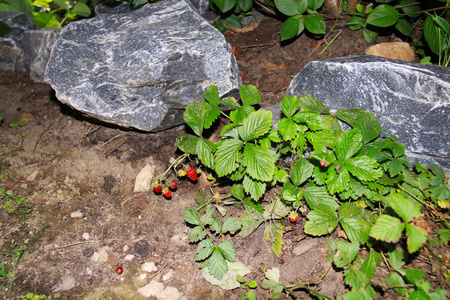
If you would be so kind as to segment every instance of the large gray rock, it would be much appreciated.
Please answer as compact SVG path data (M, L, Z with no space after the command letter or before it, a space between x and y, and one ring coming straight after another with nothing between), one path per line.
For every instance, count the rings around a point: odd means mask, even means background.
M417 64L371 56L352 56L348 57L328 59L311 62L293 78L287 91L287 95L313 95L332 110L362 108L375 114L380 122L383 131L388 132L398 137L400 142L405 144L407 148L407 156L411 159L418 158L421 162L438 164L448 171L450 166L450 69L436 66Z
M28 45L25 51L29 57L30 73L30 77L36 82L45 83L44 77L45 69L50 56L51 50L59 34L59 30L51 28L44 28L37 30L28 30L24 32L25 39Z
M28 30L32 30L37 29L37 25L25 15L22 13L6 11L0 11L0 20L7 24L11 30L9 34L4 36L0 36L0 71L5 71L24 72L30 70L30 54L27 50L29 46L24 33Z
M144 6L124 14L101 14L93 18L70 23L62 29L52 51L45 73L45 79L54 89L59 100L90 116L106 122L147 131L157 131L183 124L182 116L183 110L190 102L203 97L205 92L210 85L218 86L220 95L230 94L235 96L241 83L237 64L230 45L226 43L225 38L198 14L190 2L185 0L167 0Z

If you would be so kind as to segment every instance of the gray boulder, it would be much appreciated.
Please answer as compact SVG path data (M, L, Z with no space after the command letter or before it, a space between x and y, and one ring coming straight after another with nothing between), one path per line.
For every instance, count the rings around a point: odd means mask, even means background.
M293 78L287 91L288 95L300 96L305 95L312 95L325 104L331 110L360 108L371 112L378 118L384 132L388 132L398 137L400 142L405 144L407 148L407 155L410 160L417 158L422 162L440 165L448 172L450 168L450 72L448 68L394 60L371 56L352 56L311 62Z
M45 78L55 91L58 99L89 116L106 122L147 131L159 131L182 124L182 114L184 109L190 102L203 97L205 92L210 85L218 86L220 95L236 95L241 82L236 61L230 46L222 35L199 15L188 0L168 0L146 5L124 14L100 14L94 18L73 22L63 28L52 50L45 73Z
M10 33L4 36L0 36L0 71L24 72L30 70L30 55L28 50L29 46L24 34L28 30L32 30L37 29L37 25L25 15L22 13L6 11L0 11L0 20L7 24L10 28Z
M37 30L28 30L24 32L25 39L28 45L26 52L29 56L30 72L30 77L36 82L45 83L44 76L46 65L49 59L52 47L56 40L59 34L59 30L51 28L44 28Z

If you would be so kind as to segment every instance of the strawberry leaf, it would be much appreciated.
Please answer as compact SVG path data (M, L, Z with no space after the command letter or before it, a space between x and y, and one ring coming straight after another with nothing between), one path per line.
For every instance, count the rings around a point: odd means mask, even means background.
M300 158L291 169L291 179L295 186L299 186L305 182L306 180L310 178L312 174L314 169L314 165L310 163L310 162L303 158Z
M216 121L219 116L221 111L220 108L221 107L207 107L205 111L205 114L203 127L207 129L211 127L212 124ZM208 105L210 104L206 105L204 106L210 106Z
M218 92L219 91L217 86L211 85L207 90L205 94L205 100L208 101L211 106L216 107L219 105L220 98Z
M296 112L299 109L300 101L296 96L291 96L285 95L282 101L281 102L281 107L285 115L289 118L291 118Z
M267 205L264 209L264 211L263 216L265 220L274 219L281 219L287 216L289 213L291 209L290 207L286 206L280 198L276 198L276 200Z
M225 240L218 245L217 249L219 249L223 257L227 260L231 262L235 261L236 259L236 255L235 251L234 246L230 241L226 240Z
M400 158L395 158L387 163L386 166L391 177L393 177L401 173L405 170L405 166L406 167L408 168L410 164L408 159L405 157L398 157Z
M190 154L197 154L196 150L198 141L199 141L199 137L193 135L187 134L183 134L177 138L175 145L175 147L177 147L184 152Z
M378 240L381 240L387 242L397 242L400 238L403 230L406 225L397 218L386 215L381 215L377 220L375 225L371 228L370 236Z
M206 237L206 233L202 227L201 226L197 226L193 228L188 235L188 241L192 243L195 242L197 242L205 238Z
M408 252L411 253L415 252L421 248L424 243L427 239L427 233L423 230L411 224L406 224L407 246Z
M382 176L383 172L379 167L378 169L378 164L376 160L370 157L364 156L357 156L359 157L354 157L346 160L344 166L349 170L352 175L356 177L360 180L367 181L374 181Z
M225 105L230 107L234 109L236 109L240 107L240 105L236 100L236 99L232 97L228 97L228 98L219 99L219 105Z
M335 165L331 165L333 166L328 169L327 175L328 173L327 184L328 192L333 195L333 194L341 192L348 189L348 184L350 180L350 175L347 168L346 169L345 165L340 167L339 169L339 173L337 173Z
M265 227L264 236L266 240L271 241L271 245L270 247L272 251L277 257L281 257L282 253L282 249L284 244L283 236L284 232L282 224L278 222L276 222L272 225L270 225Z
M352 287L352 289L361 289L365 287L367 285L368 281L367 275L363 272L355 267L355 265L351 265L348 269L344 271L345 279L345 283Z
M371 280L375 273L377 264L381 262L382 257L380 253L376 252L372 249L370 249L370 251L367 257L361 266L360 270L366 275L367 279L366 285Z
M200 261L204 260L210 256L213 253L214 249L214 245L212 241L208 239L205 239L200 242L197 248L197 253L195 259L196 261Z
M354 242L350 243L345 241L339 241L337 245L337 251L335 255L333 256L333 260L336 266L339 268L343 267L351 263L356 257L360 249L360 245L358 242Z
M313 96L308 95L297 98L300 100L300 107L304 110L321 113L324 114L328 114L328 109L324 106L322 102L316 99L314 96Z
M209 270L212 276L220 280L222 279L228 270L228 266L226 261L222 253L223 250L219 249L219 247L216 247L213 252L210 259L209 264Z
M316 112L304 111L300 111L300 112L293 116L292 118L295 122L299 123L303 123L307 124L310 129L314 131L318 131L319 130L324 129L324 123L323 119L320 114Z
M237 109L230 112L230 120L235 123L237 124L241 124L244 119L251 113L255 111L255 108L252 106L247 105L243 105Z
M227 220L226 218L222 227L222 233L231 232L229 233L233 234L237 231L242 227L242 223L236 219L232 217L228 217Z
M405 286L405 283L403 279L399 274L395 273L391 273L385 278L389 286L390 287L394 287L395 291L401 295L405 295L406 291L407 293L407 288L402 286Z
M370 223L363 219L364 212L363 208L359 206L354 202L343 202L339 211L340 223L348 237L350 241L355 242L361 242L366 239L360 235L366 232L370 229Z
M244 189L246 192L250 194L253 200L258 201L265 192L266 190L266 183L253 179L249 176L245 175L244 178L243 183Z
M241 221L242 225L241 231L239 233L242 237L246 237L250 235L257 228L258 228L263 221L262 214L256 211L251 212L247 210L245 210L245 212L240 216L239 220Z
M247 168L247 172L253 179L263 181L270 181L272 180L275 168L275 160L273 156L273 152L269 149L265 149L260 146L249 143L245 145L243 153L243 163Z
M196 147L196 151L199 158L203 164L212 169L214 168L214 156L213 151L215 151L215 145L209 141L204 139L199 139Z
M256 86L252 85L247 85L249 86L242 85L239 90L241 98L243 105L250 105L248 106L259 104L261 100L261 97L258 90Z
M360 149L362 145L361 140L362 140L362 136L361 132L357 129L352 129L342 134L337 141L335 151L337 159L344 161L354 156Z
M293 139L297 134L298 130L298 126L292 119L284 118L278 122L278 131L283 138L283 139L287 141Z
M362 135L362 143L365 144L375 139L380 136L381 132L381 126L376 117L371 113L361 109L341 109L336 113L336 117L341 120L345 122L355 129L359 129Z
M217 150L215 154L215 169L218 175L222 177L231 173L238 167L237 161L239 158L239 151L243 145L242 141L235 139L225 139L220 145Z
M198 212L195 208L189 207L185 207L183 215L184 215L184 218L185 222L186 222L193 225L200 225L200 216Z
M338 218L337 213L326 206L322 206L318 209L314 209L308 213L307 217L308 219L304 226L304 232L315 236L324 235L330 233L334 231L338 223Z
M189 125L196 135L201 137L202 136L204 120L205 120L205 105L204 107L205 102L201 100L198 100L191 103L187 106L183 115L184 120L187 125Z
M325 206L331 210L335 210L340 206L336 202L336 197L332 196L326 191L325 187L307 187L303 189L304 194L304 198L311 209L321 209Z
M335 148L336 142L336 137L334 133L330 131L326 130L320 130L322 131L313 132L309 131L305 133L305 135L308 140L313 146L314 150L320 150L326 151L327 147L331 148Z
M238 127L239 134L244 141L249 141L259 137L267 133L270 129L272 125L272 112L267 110L259 110L248 115L242 122L242 127Z
M388 197L389 200L388 205L393 208L396 214L402 218L404 222L410 222L413 218L417 218L420 216L421 212L420 213L421 207L413 204L410 200L405 198L398 193L394 194L390 194Z

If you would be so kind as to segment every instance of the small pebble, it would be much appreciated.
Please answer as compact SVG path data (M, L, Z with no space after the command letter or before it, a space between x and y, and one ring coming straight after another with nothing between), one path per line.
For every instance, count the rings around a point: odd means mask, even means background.
M134 255L130 254L129 254L125 256L124 260L127 261L132 261L134 259Z

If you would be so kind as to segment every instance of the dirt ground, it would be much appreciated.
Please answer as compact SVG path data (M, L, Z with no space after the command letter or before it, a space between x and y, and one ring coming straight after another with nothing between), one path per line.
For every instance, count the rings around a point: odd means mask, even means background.
M238 299L241 293L239 289L228 291L209 284L203 277L194 259L196 246L188 243L187 236L189 229L183 221L183 208L195 205L194 196L200 185L182 181L170 201L151 192L134 193L134 185L137 174L148 164L154 166L157 172L163 172L169 164L170 158L177 155L174 145L176 137L184 132L181 128L159 133L144 133L120 130L85 118L57 101L48 85L35 83L26 74L4 73L0 75L0 116L4 117L0 130L0 187L4 192L27 198L23 206L10 214L5 207L0 209L0 246L3 258L8 264L13 279L11 291L8 282L0 292L1 299L16 299L28 293L50 296L54 299L144 299L136 290L153 280L162 283L166 287L175 287L186 299ZM328 38L328 42L339 33L335 41L321 55L326 43L304 34L294 41L280 45L279 38L281 22L268 18L252 31L245 33L227 33L226 38L234 47L244 84L254 84L260 89L263 107L280 102L293 75L300 71L309 61L331 57L361 54L370 45L363 40L361 33L337 28ZM262 282L265 268L280 267L282 283L293 283L298 277L306 281L323 276L317 290L327 296L342 295L346 290L341 273L337 273L325 256L327 248L323 239L306 236L303 232L304 219L285 234L285 245L280 259L270 251L270 244L264 240L261 228L245 240L238 236L233 237L238 259L253 271L246 278ZM269 299L269 293L258 287L255 291L259 299ZM26 247L14 270L11 263L21 248ZM154 268L148 273L141 269L145 262L154 263ZM299 291L293 298L308 299L308 294ZM123 267L123 274L118 275L115 271L118 266ZM3 207L7 199L0 199Z

